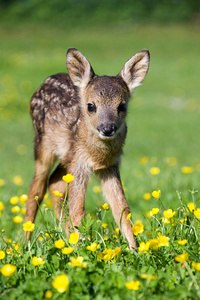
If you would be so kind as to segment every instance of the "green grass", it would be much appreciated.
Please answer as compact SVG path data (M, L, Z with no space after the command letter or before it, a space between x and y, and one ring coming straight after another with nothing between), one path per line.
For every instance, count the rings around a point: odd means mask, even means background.
M31 95L47 76L60 72L65 72L65 55L68 47L76 47L88 58L97 74L113 75L118 73L129 58L138 51L145 48L150 49L151 61L149 72L142 86L137 88L130 104L128 118L128 134L121 166L121 176L125 186L127 199L130 205L133 221L142 220L145 226L145 232L140 240L147 240L145 233L153 230L152 221L147 220L146 213L154 207L160 207L160 218L162 214L162 208L159 202L152 198L148 201L143 200L143 193L161 189L163 206L176 210L176 219L182 206L175 191L179 191L184 205L194 201L199 208L199 197L197 193L194 200L189 190L199 189L199 166L200 132L198 128L200 105L199 99L200 89L199 84L200 52L199 28L193 25L149 26L136 25L131 27L124 26L118 27L67 30L32 27L12 29L0 27L0 42L1 46L0 59L0 155L1 167L0 178L6 181L0 188L0 200L4 203L5 207L0 218L3 238L11 238L16 242L21 241L23 236L22 223L17 225L12 220L10 197L27 193L34 170L33 151L33 130L28 108ZM68 296L75 300L79 291L87 300L91 294L96 299L110 299L113 292L113 299L124 299L123 294L128 299L147 297L158 299L174 298L178 296L182 299L197 299L197 290L193 279L199 280L199 276L191 267L191 261L198 261L199 249L199 225L193 215L188 217L187 227L181 229L180 224L174 227L170 225L163 231L158 225L158 230L170 237L170 247L162 247L156 251L152 250L141 256L130 254L126 249L126 243L120 238L116 243L112 236L113 215L108 211L104 220L109 223L109 248L122 247L123 255L109 262L97 263L94 256L86 250L87 240L74 255L81 255L87 260L89 267L85 269L70 269L67 264L69 259L59 254L52 243L59 237L65 239L56 226L55 236L43 245L35 241L29 251L24 244L20 246L21 258L13 254L2 261L2 266L6 261L17 265L17 272L13 276L6 278L2 277L3 288L1 290L4 299L9 299L17 286L20 299L34 299L39 292L39 298L43 298L45 290L52 289L55 297L61 297L51 286L54 277L63 272L69 275L70 280ZM175 240L188 235L192 227L192 232L186 249L189 253L189 262L181 268L174 260L174 256L181 253L184 249L172 246ZM143 286L136 292L131 292L124 287L125 282L131 280L140 280L138 276L144 272L156 274L159 278L148 283L146 295L145 292L146 283L141 281ZM96 214L103 199L100 194L95 194L91 188L98 183L94 177L89 185L86 200L86 210ZM31 265L30 256L38 256L45 255L45 260L51 264L51 254L54 260L54 269L51 273L46 264L36 268ZM39 215L36 221L36 238L42 223L41 231L45 232L44 224L48 219L54 231L55 224L48 211L44 221ZM20 175L24 182L22 186L15 185L12 180L15 175ZM183 174L180 169L184 166L190 166L195 169L191 174ZM149 169L154 166L160 167L160 174L152 176ZM100 251L104 251L104 246L99 237L95 235L91 239L101 244ZM177 163L171 167L167 161L168 157L176 157ZM141 164L140 159L145 156L149 158L147 164ZM37 279L37 274L43 275L44 286ZM163 277L170 282L161 287ZM102 235L102 230L97 223L95 229ZM5 249L9 246L1 241L1 249ZM184 298L182 290L188 293ZM21 154L19 145L23 145ZM77 282L72 278L78 278ZM103 280L104 271L106 275Z

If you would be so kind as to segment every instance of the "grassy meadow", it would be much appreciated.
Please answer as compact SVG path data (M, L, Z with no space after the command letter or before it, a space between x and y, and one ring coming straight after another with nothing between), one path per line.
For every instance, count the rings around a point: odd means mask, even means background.
M199 236L200 202L199 190L200 167L200 132L199 127L200 99L199 71L200 67L200 31L198 25L170 25L166 26L146 25L119 26L119 27L72 29L68 30L34 26L10 28L0 27L0 163L0 299L97 299L164 299L200 299L200 258ZM32 95L45 78L53 74L66 71L65 58L68 47L75 47L87 57L96 73L100 75L114 75L118 73L129 58L141 49L149 49L151 55L150 68L142 86L137 88L130 103L127 121L128 127L128 134L121 166L121 174L127 199L131 209L133 224L139 247L139 252L132 252L127 249L127 244L117 229L110 211L101 206L104 202L96 178L91 178L86 197L86 210L88 214L80 229L83 239L68 241L62 229L62 224L55 221L50 199L48 195L44 201L35 223L35 227L30 245L25 244L23 227L25 202L30 182L34 173L33 144L34 135L29 110L29 102ZM2 269L6 264L11 264L10 270ZM158 192L152 196L152 192L161 190L161 196Z

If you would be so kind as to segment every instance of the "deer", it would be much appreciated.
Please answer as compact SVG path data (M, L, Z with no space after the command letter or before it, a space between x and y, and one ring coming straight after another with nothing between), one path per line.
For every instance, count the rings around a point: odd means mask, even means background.
M137 244L132 229L132 224L127 216L131 212L126 200L120 176L119 167L127 132L126 118L129 101L134 90L137 86L141 85L149 69L150 55L148 50L142 50L138 52L127 61L118 75L114 76L100 76L96 75L90 63L82 53L74 48L69 48L66 57L66 64L68 73L60 73L48 77L32 96L30 104L30 111L35 131L35 145L34 149L35 159L35 173L29 188L25 221L34 222L38 208L42 201L48 186L57 219L61 217L62 207L68 185L62 178L66 173L74 175L74 180L69 183L68 195L67 199L69 206L69 213L70 223L67 219L64 226L68 238L72 226L77 229L86 214L85 209L85 195L88 182L91 174L95 174L100 180L103 194L111 209L116 223L127 240L130 249L137 249ZM58 165L52 173L52 168L58 159ZM63 195L58 197L52 192L58 191ZM31 232L28 232L27 241L31 239ZM34 200L37 196L38 201Z

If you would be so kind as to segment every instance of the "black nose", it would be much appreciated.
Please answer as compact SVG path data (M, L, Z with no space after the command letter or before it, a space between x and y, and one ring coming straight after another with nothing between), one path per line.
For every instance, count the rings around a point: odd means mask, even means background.
M117 126L113 123L109 124L102 124L97 128L99 132L103 134L105 136L109 137L113 135L116 131L117 130Z

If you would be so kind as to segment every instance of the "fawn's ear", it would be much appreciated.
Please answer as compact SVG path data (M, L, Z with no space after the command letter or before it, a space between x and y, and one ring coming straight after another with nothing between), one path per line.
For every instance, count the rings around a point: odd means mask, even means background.
M67 52L66 59L66 63L67 67L70 77L74 84L80 88L85 88L88 83L94 75L94 72L89 62L81 52L74 48L69 48Z
M130 59L126 62L123 68L119 74L123 79L127 85L130 91L131 92L132 92L134 88L142 84L143 81L147 73L149 66L150 58L150 54L148 50L142 50L137 53Z

